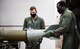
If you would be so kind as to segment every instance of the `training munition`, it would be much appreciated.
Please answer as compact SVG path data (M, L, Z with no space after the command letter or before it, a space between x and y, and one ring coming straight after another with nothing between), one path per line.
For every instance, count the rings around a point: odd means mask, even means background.
M33 30L33 29L25 31L21 30L0 30L0 40L4 40L13 41L21 41L32 40L36 40L43 37L43 35L47 34L45 33L46 32L50 30L54 30L58 28L58 25L51 25L50 27L46 29L44 33L44 30Z
M22 41L31 40L35 40L41 38L45 33L44 34L43 30L29 30L25 31L19 30L0 30L0 40L4 40L13 41Z

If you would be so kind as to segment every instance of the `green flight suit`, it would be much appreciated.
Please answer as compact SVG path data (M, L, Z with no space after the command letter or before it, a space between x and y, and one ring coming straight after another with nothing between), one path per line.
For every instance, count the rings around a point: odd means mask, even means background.
M76 25L76 21L75 16L70 10L66 9L63 14L62 14L60 18L59 27L56 29L52 31L52 33L50 31L50 34L48 32L46 35L49 34L49 35L51 34L54 33L56 37L57 36L63 35L63 42L62 49L78 49L78 39L77 32L76 28L77 30ZM48 37L49 37L50 36L48 36Z
M61 16L59 24L59 28L54 31L54 32L57 36L62 35L63 35L63 42L62 49L78 49L78 40L77 31L76 20L75 15L69 10L67 8Z
M45 24L43 19L37 16L37 18L33 21L31 17L25 18L23 27L23 31L25 28L30 29L28 28L37 29L45 29Z
M45 23L43 19L37 16L36 16L35 20L32 20L32 17L29 17L25 18L23 27L23 31L24 30L33 28L31 29L45 29ZM40 49L40 44L42 41L42 39L38 39L40 40L32 41L27 41L26 44L26 48L29 49ZM25 28L26 28L27 29L25 29Z

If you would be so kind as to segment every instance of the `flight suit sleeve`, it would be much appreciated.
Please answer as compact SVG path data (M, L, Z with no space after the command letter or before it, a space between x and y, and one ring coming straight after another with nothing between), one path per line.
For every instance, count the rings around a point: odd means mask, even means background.
M27 19L25 18L24 20L23 29L24 31L26 27L27 29L27 20L26 22Z
M41 21L41 28L39 29L45 29L45 23L43 19Z
M70 13L69 15L64 15L62 21L61 25L58 29L54 30L54 34L57 36L61 35L69 31L70 26L72 21L72 17Z

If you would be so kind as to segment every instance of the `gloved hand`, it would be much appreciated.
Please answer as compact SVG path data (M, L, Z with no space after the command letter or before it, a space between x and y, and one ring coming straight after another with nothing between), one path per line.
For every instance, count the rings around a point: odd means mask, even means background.
M45 33L46 34L42 37L47 37L47 38L51 37L60 38L60 36L55 35L54 30L49 30L51 31L44 31Z
M46 34L42 37L47 37L47 38L51 37L53 33L52 32L54 31L51 30L46 32L44 31Z

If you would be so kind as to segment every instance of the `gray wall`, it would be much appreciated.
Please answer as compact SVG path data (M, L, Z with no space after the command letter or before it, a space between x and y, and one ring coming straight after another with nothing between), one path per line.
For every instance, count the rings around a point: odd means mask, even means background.
M56 3L60 0L0 0L0 25L23 25L24 18L30 16L29 13L30 15L29 11L30 12L29 10L30 6L36 6L38 10L38 15L44 19L46 24L46 25L57 24L58 23L58 19L57 18L58 14L56 8Z

